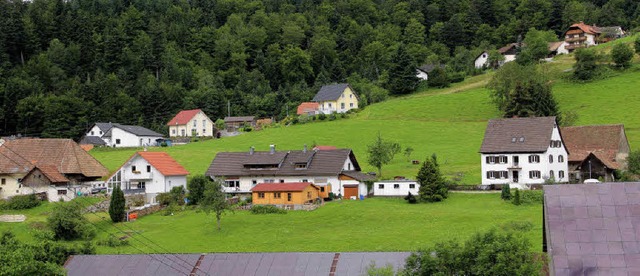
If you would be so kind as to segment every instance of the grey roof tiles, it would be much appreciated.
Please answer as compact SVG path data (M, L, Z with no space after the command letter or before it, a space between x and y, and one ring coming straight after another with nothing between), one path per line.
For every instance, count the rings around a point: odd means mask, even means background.
M530 117L526 118L492 119L488 123L480 151L482 153L507 153L530 152L545 152L549 146L553 129L556 124L556 117Z
M313 102L330 101L337 100L342 94L347 87L349 87L349 84L345 83L340 83L342 84L336 84L326 85L322 86L318 93L316 94L312 100Z

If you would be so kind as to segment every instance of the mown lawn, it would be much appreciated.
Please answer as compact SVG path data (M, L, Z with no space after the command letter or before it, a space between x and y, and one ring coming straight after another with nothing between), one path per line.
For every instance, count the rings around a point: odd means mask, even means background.
M527 234L532 243L532 250L541 251L542 227L541 204L515 206L499 199L500 194L465 194L455 193L444 203L411 205L399 198L375 198L358 201L331 202L314 211L292 211L283 215L254 215L245 210L225 215L222 220L222 231L215 230L215 216L192 210L180 212L168 217L157 213L127 224L130 228L140 232L144 237L134 234L134 238L129 238L132 246L116 247L99 247L99 253L139 253L138 248L148 252L161 251L158 247L151 249L149 239L159 244L169 252L262 252L307 251L337 252L342 251L401 251L414 250L454 238L463 239L477 232L512 221L530 221L535 227ZM120 236L125 235L105 223L100 225ZM119 228L130 231L120 224Z

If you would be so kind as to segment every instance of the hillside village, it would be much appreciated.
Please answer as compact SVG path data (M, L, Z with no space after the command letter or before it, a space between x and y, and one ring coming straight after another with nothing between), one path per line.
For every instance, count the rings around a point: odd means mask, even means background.
M21 120L4 119L0 150L0 255L8 264L0 274L199 275L428 275L439 272L467 275L485 274L560 275L636 275L639 271L640 149L639 95L640 37L624 21L607 21L602 27L580 21L562 22L562 30L523 28L517 37L512 35L468 48L450 50L451 37L439 44L451 55L447 60L435 58L438 46L421 49L407 37L412 25L431 38L454 23L436 22L427 30L407 11L400 45L381 50L395 53L381 74L376 61L348 77L333 78L351 69L314 63L309 74L292 52L298 47L267 48L269 52L256 54L254 71L231 73L241 57L230 52L228 64L215 54L199 52L202 63L220 63L218 73L184 71L189 58L178 59L180 45L172 45L176 67L150 72L151 61L140 61L150 83L171 76L177 82L198 82L199 87L189 91L167 82L159 86L162 94L149 93L130 67L105 77L100 70L87 75L83 85L95 87L97 97L113 97L114 101L87 117L84 112L101 107L73 98L89 89L69 82L67 94L29 95L6 114L16 114ZM279 75L258 76L278 50L292 54ZM117 79L134 82L140 96L101 90ZM8 64L23 64L2 35L0 49ZM513 256L508 262L478 258L484 253ZM243 19L233 14L224 25L244 26ZM132 3L127 13L133 22L142 17ZM73 112L37 105L42 103L67 105ZM53 40L48 49L78 47ZM133 56L141 42L137 38L127 50ZM0 91L18 87L1 79ZM185 105L169 95L186 94ZM278 84L259 85L255 84L270 78ZM257 94L236 93L235 89L248 89ZM55 52L47 52L39 62L55 56ZM89 80L96 77L105 87ZM45 114L40 121L32 114ZM235 81L235 88L223 88Z

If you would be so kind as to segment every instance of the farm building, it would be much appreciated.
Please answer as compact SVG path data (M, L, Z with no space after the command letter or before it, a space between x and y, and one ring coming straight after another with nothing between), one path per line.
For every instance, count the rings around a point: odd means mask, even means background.
M242 116L240 117L226 117L224 118L225 126L226 130L231 132L236 131L241 128L246 126L255 127L256 127L256 120L254 116Z
M292 207L288 209L301 209L304 204L312 204L320 199L320 188L311 183L305 182L300 182L298 183L262 183L251 188L253 205L274 205L280 207Z
M386 180L378 181L374 182L373 188L373 192L374 196L406 196L410 193L417 196L420 186L415 180L401 179L397 180Z
M437 64L424 64L416 68L416 77L417 77L422 80L428 80L429 76L430 73L437 68L445 69L445 65Z

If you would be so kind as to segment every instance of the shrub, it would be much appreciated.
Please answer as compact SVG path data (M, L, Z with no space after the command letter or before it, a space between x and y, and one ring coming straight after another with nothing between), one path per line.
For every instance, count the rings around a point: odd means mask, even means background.
M106 238L98 241L97 244L101 246L116 247L129 245L129 241L125 239L120 239L115 237L111 235L108 235L110 236Z
M95 234L95 229L89 223L83 215L80 208L73 206L69 203L62 202L55 205L52 212L48 218L47 221L49 229L54 233L54 238L57 240L72 240L81 238L85 239L92 238Z
M638 150L630 152L627 158L627 162L628 164L627 169L630 173L635 174L640 174L640 150Z
M186 191L183 186L176 186L171 189L169 193L170 197L170 203L173 203L179 205L184 205L184 200L186 192Z
M125 208L126 203L123 192L117 184L112 193L109 208L109 215L113 223L114 222L121 222L125 220L126 213Z
M456 83L464 81L466 74L464 71L462 71L458 72L450 73L448 76L451 83Z
M328 117L328 120L331 121L337 120L335 119L337 118L335 113L331 113Z
M429 78L427 81L429 87L433 87L440 88L448 87L450 83L450 81L446 71L444 69L437 67L429 74Z
M417 203L417 200L415 196L410 192L409 192L407 196L404 197L404 199L408 201L410 204L414 204Z
M516 189L514 194L514 198L513 203L515 205L521 205L521 199L520 190L518 189Z
M573 77L578 80L590 80L595 77L598 65L596 63L598 57L596 52L591 49L583 48L576 50L574 55L576 62L574 65Z
M31 194L29 195L20 195L14 196L0 205L0 209L13 210L21 210L33 208L39 206L41 202L35 194Z
M630 67L632 58L633 59L634 52L633 51L627 44L623 43L618 43L613 46L613 47L611 51L611 57L615 64L620 67L625 68Z
M635 52L640 55L640 36L638 36L635 41L634 44Z
M180 210L179 206L175 203L171 202L166 208L164 208L162 215L164 216L168 216L172 215Z
M189 191L188 195L189 203L193 205L198 204L203 197L204 193L204 189L207 182L212 180L208 176L202 175L197 175L191 178L187 184L187 187Z
M271 205L254 205L250 210L252 214L285 214L288 212L287 211Z
M521 203L541 203L543 202L543 198L544 196L542 191L540 190L524 190L520 193L521 197Z
M158 193L156 197L156 201L162 206L166 206L170 204L171 202L171 197L170 193Z
M164 141L162 142L161 142L160 146L162 147L166 147L169 145Z
M317 119L320 120L324 120L328 117L323 113L319 113L321 114L317 115Z
M501 197L504 200L511 200L511 194L509 184L505 184L502 186Z

